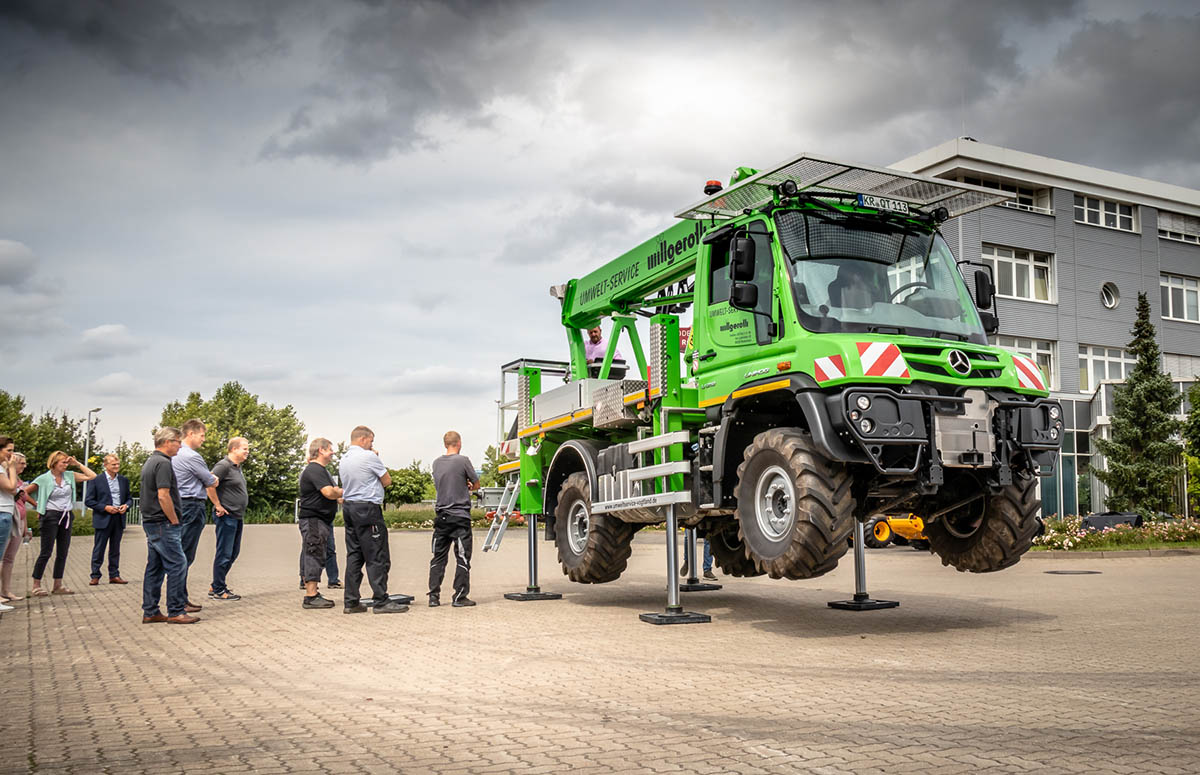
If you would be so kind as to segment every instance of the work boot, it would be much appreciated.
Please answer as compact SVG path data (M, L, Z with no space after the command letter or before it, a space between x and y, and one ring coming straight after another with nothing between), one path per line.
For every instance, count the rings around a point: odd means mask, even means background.
M476 605L476 602L466 597L462 597L454 600L452 604L453 607L472 607Z
M390 600L387 602L373 606L373 613L378 614L402 613L408 611L408 605L399 603L395 601Z
M351 614L363 613L368 611L368 607L360 602L352 605L346 605L344 608L344 613Z
M717 580L717 576L715 574L712 569L705 569L703 572L703 577L708 580Z
M325 598L319 593L311 597L306 596L301 604L304 609L326 609L334 607L334 601Z
M429 607L440 607L440 596L434 595L430 595L428 603Z

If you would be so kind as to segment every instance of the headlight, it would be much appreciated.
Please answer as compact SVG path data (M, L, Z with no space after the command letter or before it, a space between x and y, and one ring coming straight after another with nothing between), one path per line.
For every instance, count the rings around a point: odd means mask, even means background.
M868 418L864 418L860 421L859 426L863 433L870 433L874 427L874 423Z
M1049 415L1052 420L1058 420L1060 416L1060 409L1056 406L1051 406L1049 410Z
M871 404L869 397L864 395L859 395L856 400L856 404L860 410L864 411L870 408Z

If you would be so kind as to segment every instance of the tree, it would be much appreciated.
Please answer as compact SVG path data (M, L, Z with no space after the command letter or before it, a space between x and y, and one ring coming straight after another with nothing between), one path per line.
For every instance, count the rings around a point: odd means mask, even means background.
M433 480L431 472L422 469L420 460L413 460L410 465L402 469L388 469L393 483L385 489L385 499L388 503L399 504L419 503L433 486Z
M226 455L229 438L243 436L250 441L250 456L242 467L247 484L251 507L290 508L296 496L298 475L305 458L305 429L290 405L279 408L261 401L236 381L231 381L220 387L208 401L203 400L198 392L191 392L185 401L169 403L163 410L160 424L180 427L187 419L199 418L207 424L206 442L199 451L209 465L213 465Z
M25 454L28 460L28 471L35 476L43 470L50 455L55 451L60 450L83 461L85 444L84 434L81 429L85 421L71 418L66 411L54 410L45 412L33 423L31 436L17 449ZM93 428L93 443L95 430L95 422Z
M136 442L130 443L123 440L111 451L119 457L119 473L124 475L129 479L132 497L140 497L141 470L150 454L151 450Z
M1139 293L1136 318L1129 347L1138 360L1128 379L1114 391L1114 405L1110 438L1098 441L1098 448L1105 457L1107 470L1096 470L1097 477L1108 487L1107 505L1114 510L1136 510L1145 514L1170 511L1172 504L1172 488L1180 469L1176 460L1182 448L1176 439L1182 425L1175 417L1179 410L1180 396L1168 375L1163 373L1160 366L1161 356L1154 327L1150 320L1150 306L1145 293Z
M502 486L504 483L504 479L499 472L498 468L501 463L505 462L500 452L499 448L494 445L489 445L486 449L484 455L484 461L481 468L480 481L481 485L490 487L495 486Z
M7 435L14 439L16 450L26 454L25 449L32 440L33 434L33 418L25 412L25 398L18 394L12 394L0 389L0 435Z
M1183 425L1182 434L1189 453L1194 456L1200 456L1200 381L1196 381L1189 389L1188 394L1189 411ZM1193 375L1192 379L1200 379Z

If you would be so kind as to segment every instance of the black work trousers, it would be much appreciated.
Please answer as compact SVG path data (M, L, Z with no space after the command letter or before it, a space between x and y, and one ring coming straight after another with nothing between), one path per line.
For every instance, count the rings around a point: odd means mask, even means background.
M347 564L345 579L344 606L351 607L359 603L364 565L371 588L373 598L377 604L388 602L387 584L390 567L390 554L387 531L380 505L367 502L345 502L343 508Z
M470 561L472 553L472 532L468 518L436 516L434 523L434 531L432 539L432 555L429 578L429 597L439 598L449 552L453 548L456 560L456 568L453 583L455 600L466 598L470 587Z

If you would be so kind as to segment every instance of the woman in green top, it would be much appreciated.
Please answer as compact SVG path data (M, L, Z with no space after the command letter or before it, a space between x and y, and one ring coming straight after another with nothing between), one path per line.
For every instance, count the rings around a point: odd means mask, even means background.
M61 451L55 451L48 459L48 470L26 487L26 494L36 498L35 511L41 515L40 526L41 551L34 565L32 596L43 596L48 593L41 587L41 579L51 554L57 547L53 572L53 594L75 594L62 581L70 542L76 481L86 482L96 478L96 474L85 465ZM68 466L76 466L79 470L78 475L66 471Z

